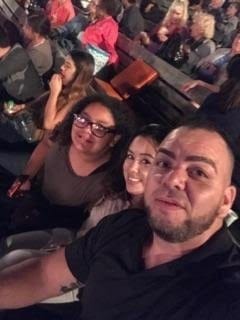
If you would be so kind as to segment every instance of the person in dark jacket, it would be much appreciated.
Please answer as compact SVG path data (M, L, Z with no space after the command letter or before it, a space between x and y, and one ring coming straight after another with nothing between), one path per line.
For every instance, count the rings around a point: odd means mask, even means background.
M120 27L120 31L132 39L141 32L144 31L144 20L140 12L139 8L136 4L136 0L122 0L122 4L124 8L123 16L120 22L119 27Z

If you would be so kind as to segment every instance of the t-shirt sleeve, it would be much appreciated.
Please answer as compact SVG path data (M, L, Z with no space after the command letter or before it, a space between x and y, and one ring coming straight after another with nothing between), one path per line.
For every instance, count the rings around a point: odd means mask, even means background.
M114 241L117 241L118 237L123 233L128 233L131 226L136 224L138 220L146 216L141 210L130 210L124 210L116 214L108 216L102 219L96 227L92 229L85 235L66 247L65 251L65 255L68 266L71 272L76 279L80 282L84 284L86 283L91 267L94 261L106 250L108 250Z
M113 222L111 217L106 217L94 228L89 231L86 235L78 239L70 245L66 247L65 254L67 263L70 270L75 278L79 281L84 284L86 282L91 266L92 262L98 253L102 252L101 251L108 242L109 234L111 234L112 226Z

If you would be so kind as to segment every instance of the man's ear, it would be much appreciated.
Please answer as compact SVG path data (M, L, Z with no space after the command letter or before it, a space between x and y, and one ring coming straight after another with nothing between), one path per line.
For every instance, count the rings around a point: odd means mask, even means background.
M232 185L231 185L227 187L224 193L224 197L222 203L222 204L219 211L219 217L225 218L228 215L229 211L231 208L236 197L236 192L237 194L236 187Z
M114 136L113 139L110 144L110 147L114 147L116 143L120 140L121 136L122 135L118 134Z

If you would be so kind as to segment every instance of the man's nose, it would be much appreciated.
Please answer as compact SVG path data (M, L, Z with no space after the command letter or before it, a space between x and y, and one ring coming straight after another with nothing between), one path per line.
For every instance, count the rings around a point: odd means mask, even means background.
M188 177L187 171L183 168L175 168L171 170L165 177L164 183L170 188L173 189L183 190L185 189Z

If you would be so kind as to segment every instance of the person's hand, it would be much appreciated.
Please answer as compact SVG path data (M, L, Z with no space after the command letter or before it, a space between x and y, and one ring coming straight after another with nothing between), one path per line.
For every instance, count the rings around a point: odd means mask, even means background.
M57 95L58 97L62 89L63 83L62 85L62 80L61 75L57 74L54 74L51 79L49 83L49 85L51 93Z
M200 80L191 80L183 84L181 89L183 90L181 91L187 92L194 88L198 86L202 86L202 81Z
M169 32L168 28L167 28L163 26L163 27L160 28L157 33L157 36L160 42L166 42L168 40L169 36Z
M31 183L28 177L23 175L21 176L19 176L13 183L9 189L8 188L7 194L10 198L14 197L21 193L21 191L24 192L29 191L31 188ZM24 179L22 178L23 176L24 178Z
M150 38L147 33L143 31L144 32L140 32L136 39L140 41L140 43L146 46L148 46L150 43Z

